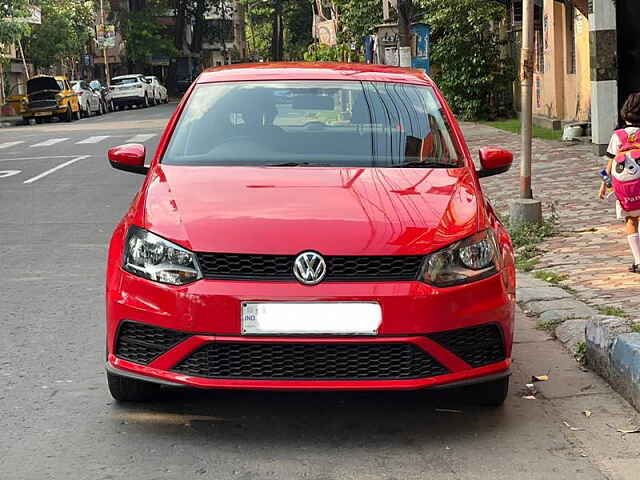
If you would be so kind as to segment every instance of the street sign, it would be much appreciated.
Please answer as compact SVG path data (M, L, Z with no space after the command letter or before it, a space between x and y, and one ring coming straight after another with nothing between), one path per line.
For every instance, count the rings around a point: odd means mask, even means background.
M96 26L96 42L100 48L115 48L115 25L106 25L100 24Z

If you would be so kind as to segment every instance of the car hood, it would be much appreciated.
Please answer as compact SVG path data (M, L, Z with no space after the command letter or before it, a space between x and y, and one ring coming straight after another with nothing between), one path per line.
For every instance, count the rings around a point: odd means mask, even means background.
M27 90L29 94L42 91L51 90L56 91L60 91L60 87L54 77L48 77L45 76L41 77L35 77L27 81Z
M159 165L152 170L144 192L144 226L157 234L195 251L230 253L294 254L306 250L314 250L326 255L407 255L429 253L476 232L478 227L479 193L474 179L468 169L411 169L268 167L231 167L175 166Z

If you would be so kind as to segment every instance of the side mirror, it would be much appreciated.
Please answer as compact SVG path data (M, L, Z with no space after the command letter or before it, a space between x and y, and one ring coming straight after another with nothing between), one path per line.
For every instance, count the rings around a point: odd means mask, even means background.
M108 150L108 158L110 163L113 168L129 172L141 174L146 174L149 168L145 166L146 149L144 145L140 144L127 144L118 147L114 147Z
M477 173L480 178L483 178L507 172L511 168L513 161L513 155L511 151L493 147L484 147L480 149L479 153L481 168Z

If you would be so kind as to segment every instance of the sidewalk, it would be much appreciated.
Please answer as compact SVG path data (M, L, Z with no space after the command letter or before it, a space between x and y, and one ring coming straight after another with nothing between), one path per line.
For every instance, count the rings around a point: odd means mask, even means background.
M534 153L532 183L535 197L543 202L544 214L549 215L552 201L559 217L559 235L545 241L540 247L544 252L536 269L544 269L569 276L563 284L573 288L582 300L594 306L618 306L633 318L640 318L640 276L626 272L632 260L626 239L623 223L616 219L613 197L606 201L599 201L598 194L600 179L598 172L604 165L604 160L593 155L589 144L568 144L548 140L534 139L533 149ZM479 147L489 145L503 147L514 152L514 165L508 173L483 180L483 185L497 211L502 214L508 212L508 202L519 195L520 136L483 125L463 123L462 127L472 154L476 155Z

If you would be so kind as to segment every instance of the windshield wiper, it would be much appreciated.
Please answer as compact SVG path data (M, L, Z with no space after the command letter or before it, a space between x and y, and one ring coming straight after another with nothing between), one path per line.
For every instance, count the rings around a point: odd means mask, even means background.
M312 163L308 162L283 162L285 163L266 164L263 166L272 167L286 167L307 166L332 166L329 164Z
M429 161L431 162L413 161L403 163L390 166L393 168L457 168L457 166L452 164L437 162Z

